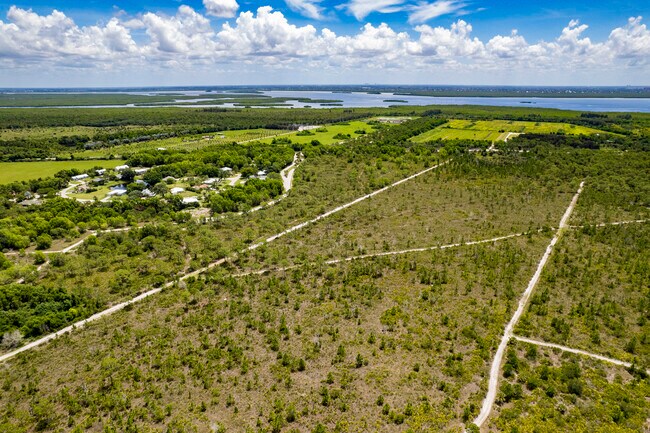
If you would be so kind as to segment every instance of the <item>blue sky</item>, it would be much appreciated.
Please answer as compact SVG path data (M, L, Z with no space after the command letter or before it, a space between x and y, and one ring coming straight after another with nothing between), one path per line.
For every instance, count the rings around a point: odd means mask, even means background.
M650 85L650 34L643 17L650 17L650 1L546 1L542 2L447 0L281 0L259 1L233 0L131 0L51 1L37 0L0 2L0 87L68 85L70 78L82 85L242 84L329 83L459 84Z

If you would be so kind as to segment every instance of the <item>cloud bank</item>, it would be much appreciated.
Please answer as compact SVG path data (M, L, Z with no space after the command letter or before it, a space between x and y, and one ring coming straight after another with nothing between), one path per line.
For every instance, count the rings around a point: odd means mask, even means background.
M572 19L554 40L530 43L516 30L484 40L472 36L472 24L459 19L449 27L435 27L425 24L416 25L410 32L398 32L386 24L366 24L353 35L340 35L325 27L318 29L312 25L296 26L282 14L268 6L239 13L234 23L226 22L217 27L207 16L233 17L238 8L236 0L204 0L206 16L183 4L172 16L148 12L134 19L113 18L103 25L79 26L62 12L54 10L47 16L13 6L7 12L6 21L0 21L0 69L5 71L38 65L49 68L89 68L108 71L124 68L191 67L195 65L214 65L222 69L235 71L244 64L279 70L294 69L301 72L371 68L389 71L412 70L428 71L437 69L487 71L506 68L542 72L552 70L574 71L597 67L617 69L634 68L648 70L650 61L650 32L640 17L632 17L622 26L613 29L606 40L596 42L585 36L589 26ZM370 11L400 6L400 0L355 0L348 5L351 12L362 17ZM440 1L413 11L416 23L463 5L454 1ZM320 18L322 13L317 1L287 0L288 4L305 15Z

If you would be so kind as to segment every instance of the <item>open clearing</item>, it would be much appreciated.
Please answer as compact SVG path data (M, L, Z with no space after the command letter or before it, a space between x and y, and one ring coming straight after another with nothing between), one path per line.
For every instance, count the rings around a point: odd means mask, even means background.
M565 123L535 122L519 121L494 120L484 121L476 121L456 119L452 119L447 123L413 138L412 141L420 143L438 139L448 140L455 139L485 140L490 141L501 140L505 140L508 132L515 133L554 133L577 134L588 134L605 133L602 131L582 126Z
M365 131L367 134L373 131L372 125L362 121L353 121L340 124L324 125L322 128L310 130L308 135L303 135L299 132L284 135L283 138L288 138L294 143L304 144L316 140L323 144L331 144L362 136L363 134L358 134L357 131ZM272 142L272 137L259 141L264 142ZM335 138L339 133L342 137Z
M26 162L4 162L0 163L0 183L8 183L50 177L62 170L71 169L77 169L82 171L90 169L94 167L113 168L124 163L122 160L93 160L91 161L48 161Z

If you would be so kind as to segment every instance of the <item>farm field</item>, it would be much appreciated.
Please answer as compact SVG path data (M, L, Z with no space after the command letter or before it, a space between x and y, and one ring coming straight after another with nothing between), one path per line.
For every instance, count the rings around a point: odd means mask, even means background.
M0 184L50 177L62 170L76 169L81 171L93 168L94 167L113 168L124 163L123 160L116 159L112 160L71 161L46 161L24 162L16 162L12 163L6 162L0 162Z
M430 131L424 133L411 139L415 142L426 142L432 140L441 139L445 140L458 139L483 140L492 141L509 139L508 133L538 133L543 134L554 133L577 134L595 134L604 132L592 128L566 123L532 122L496 120L479 121L456 119L450 119L449 122Z

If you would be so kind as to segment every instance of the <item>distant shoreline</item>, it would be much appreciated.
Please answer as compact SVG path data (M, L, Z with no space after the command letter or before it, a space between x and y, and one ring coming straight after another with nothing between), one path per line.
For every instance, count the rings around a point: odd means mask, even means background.
M0 88L0 94L48 94L131 93L150 94L156 92L167 94L171 92L199 92L203 93L220 92L259 93L265 91L309 91L347 93L355 92L390 93L397 95L451 97L461 96L468 97L519 97L544 98L650 98L650 86L492 86L411 85L256 85L240 85L236 86L161 86L127 87L41 88L37 87L29 88Z

